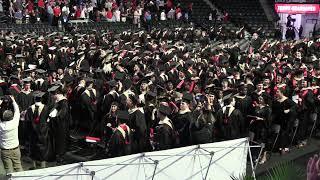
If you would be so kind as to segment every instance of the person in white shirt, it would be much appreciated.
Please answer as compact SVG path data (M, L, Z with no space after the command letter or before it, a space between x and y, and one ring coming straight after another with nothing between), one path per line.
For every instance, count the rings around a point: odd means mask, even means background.
M65 5L62 7L62 15L63 21L65 24L68 20L69 12L70 14L69 7Z
M171 8L167 15L168 19L174 19L175 17L175 13L174 9Z
M115 20L116 22L120 22L121 18L121 13L118 7L114 12Z
M1 155L1 159L2 161L7 174L11 173L15 171L16 172L23 171L23 169L21 163L21 155L19 145L18 133L18 129L20 117L20 113L19 108L13 96L7 97L9 96L6 96L4 102L1 99L0 103L2 108L3 108L4 104L11 104L10 99L12 102L13 109L13 113L12 110L4 110L2 116L1 115L0 130L0 141Z
M133 23L138 25L138 28L140 28L140 21L142 13L142 11L139 6L138 6L136 10L134 12L134 18Z
M80 19L87 19L87 10L86 6L83 6L82 11L81 9Z
M163 10L160 15L160 19L161 21L165 21L166 19L166 14L164 10Z

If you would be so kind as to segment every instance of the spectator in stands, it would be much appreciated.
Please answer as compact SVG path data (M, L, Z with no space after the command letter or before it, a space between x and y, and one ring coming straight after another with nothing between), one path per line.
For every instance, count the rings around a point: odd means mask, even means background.
M112 22L113 18L113 13L111 9L108 9L106 13L106 18L108 22Z
M182 11L180 7L180 5L178 5L175 10L176 19L179 20L180 20L180 19L182 16Z
M148 32L151 32L151 26L152 20L152 16L149 10L147 10L146 12L145 10L144 19L145 24L146 22L146 27Z
M13 4L14 3L10 2L9 11L9 16L11 19L12 22L14 19L13 20L15 11L13 5Z
M302 39L303 30L303 26L301 25L300 24L299 33L299 38Z
M160 15L160 19L161 21L165 21L166 19L166 14L164 10L163 9Z
M53 9L54 18L53 19L53 25L57 26L58 25L58 21L59 21L61 15L61 11L60 7L58 3L56 3L54 8Z
M172 8L173 10L173 5L174 7L173 2L172 0L167 0L166 5L167 11L171 10Z
M80 20L81 19L87 19L88 18L87 13L87 8L85 4L81 6Z
M46 15L45 11L46 13L45 9L45 5L44 0L38 0L38 10L40 19L43 21L45 20L45 15L46 17L45 13Z
M68 21L69 13L70 13L69 8L66 4L63 4L63 6L61 12L62 22L65 23Z
M121 20L121 13L118 7L114 12L115 22L120 22Z
M175 19L175 10L172 8L171 8L168 13L167 15L168 19L173 20Z
M193 7L193 3L189 3L188 6L187 11L189 19L190 18L192 18Z
M14 15L16 22L16 24L22 24L23 15L21 10L17 10Z
M141 26L140 21L142 13L142 10L139 5L134 11L134 14L133 17L134 15L133 24L139 25L138 26L139 29Z
M112 4L113 6L112 0L107 0L105 4L106 11L107 10L111 10L112 8Z
M224 11L223 16L223 21L225 22L229 21L229 15L227 11Z
M49 25L52 25L53 21L54 13L52 6L53 5L48 4L47 7L47 11L48 21Z

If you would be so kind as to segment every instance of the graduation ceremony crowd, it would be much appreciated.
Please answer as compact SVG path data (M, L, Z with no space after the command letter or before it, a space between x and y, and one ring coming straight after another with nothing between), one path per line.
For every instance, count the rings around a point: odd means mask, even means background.
M214 27L207 29L191 27L171 29L154 29L150 32L144 31L133 32L128 30L121 33L108 32L104 33L95 31L85 34L54 33L41 35L5 33L0 37L0 82L1 108L0 136L1 156L6 172L22 171L21 156L29 156L33 161L33 168L43 168L47 166L46 162L55 161L58 165L63 164L65 154L68 150L72 135L77 134L103 144L103 158L116 157L136 153L160 150L247 137L254 143L266 144L259 163L267 161L267 152L279 152L284 155L294 146L302 147L306 145L310 136L315 135L319 127L317 122L320 99L319 83L320 77L319 51L320 43L318 37L308 39L285 41L269 38L263 39L256 33L246 42L241 35L233 33L226 35L225 31Z

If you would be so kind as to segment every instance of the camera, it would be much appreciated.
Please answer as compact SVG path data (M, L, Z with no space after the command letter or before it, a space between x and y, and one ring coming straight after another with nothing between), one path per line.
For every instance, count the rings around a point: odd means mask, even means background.
M13 102L10 96L6 95L1 98L2 102L0 108L0 113L1 121L9 120L11 118L4 118L7 117L12 116L14 111L13 104Z

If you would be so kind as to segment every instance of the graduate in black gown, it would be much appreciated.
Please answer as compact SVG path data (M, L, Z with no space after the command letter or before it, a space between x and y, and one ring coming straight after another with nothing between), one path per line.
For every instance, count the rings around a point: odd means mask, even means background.
M118 85L117 81L113 80L109 81L107 83L109 87L109 91L104 97L102 101L102 105L101 110L104 115L110 112L111 104L113 102L119 102L119 95L117 91L118 89Z
M293 122L296 120L297 116L297 107L295 103L290 99L284 95L285 90L286 89L281 87L277 87L276 94L276 99L277 99L273 104L272 113L273 111L273 124L280 125L280 133L278 142L278 146L281 153L282 154L289 152L290 139L289 136L293 129Z
M260 163L261 164L265 163L267 159L267 151L270 151L270 143L268 143L269 134L271 125L272 112L272 108L265 102L268 102L268 96L262 96L262 95L257 98L257 104L252 115L249 119L251 119L250 124L249 130L252 134L253 132L253 137L251 140L255 142L260 144L264 142L265 146Z
M155 150L164 150L174 148L175 144L174 143L174 135L173 130L174 132L174 127L172 122L168 117L168 115L170 115L171 110L169 106L166 106L162 104L160 104L157 115L159 119L159 121L157 125L155 127L154 138L155 146L154 144Z
M299 125L299 131L298 135L299 147L303 147L307 144L307 140L309 137L313 124L314 121L317 120L316 104L316 100L314 95L313 90L310 86L308 88L308 83L307 79L303 79L305 80L302 80L302 89L300 90L299 97L298 105L299 119L300 120Z
M23 120L25 119L25 115L27 108L33 104L34 99L32 95L31 86L31 79L27 78L26 78L24 79L23 80L23 88L19 94L17 96L17 102L19 106L20 111L21 111L20 115L20 119L21 121L19 127L19 137L21 145L25 146L29 143L27 138L28 136L28 129L31 127ZM29 150L30 149L27 149L27 153Z
M144 108L146 124L147 125L148 135L150 131L150 130L153 126L157 124L156 119L156 113L157 109L155 105L156 105L156 99L155 99L157 95L156 93L149 91L148 91L145 96L145 100L146 104Z
M28 129L28 133L30 136L30 148L31 152L30 156L33 161L33 165L32 169L43 168L47 167L46 166L46 161L50 159L50 156L52 156L52 143L50 134L48 118L49 112L47 106L42 103L41 101L42 97L44 94L43 92L35 92L34 94L35 100L35 104L31 105L27 110L25 117L25 121L30 124L31 129Z
M244 119L245 125L245 127L249 127L249 121L247 117L252 112L253 112L252 102L252 98L248 95L247 94L247 87L245 85L241 85L239 89L239 94L235 96L236 102L235 108L239 110L241 113ZM243 134L247 133L247 129L245 129L244 132L240 132Z
M69 125L71 121L71 115L68 102L60 86L54 86L47 90L52 93L54 98L55 102L53 109L51 109L49 116L50 125L52 132L53 137L52 137L57 164L61 164L63 161L63 157L66 152L68 147L69 131Z
M119 122L119 124L112 135L110 140L108 144L108 157L117 157L131 154L132 152L132 142L131 138L133 133L131 129L126 123L129 119L129 113L126 111L118 111L117 114L117 118Z
M77 86L76 86L72 92L70 99L69 97L70 106L72 107L71 112L73 118L74 126L75 129L78 130L80 126L81 114L82 116L81 110L82 112L81 102L79 99L80 96L81 98L81 94L85 91L85 87L86 83L84 79L85 78L79 78L79 82Z
M192 103L193 99L193 98L192 94L186 93L185 93L180 103L179 110L179 111L173 119L173 122L174 126L178 132L179 134L180 146L182 147L191 145L190 128L190 123L193 122L193 118L192 113L190 109L190 104Z
M85 91L81 94L81 106L82 106L80 126L85 132L89 132L93 130L96 122L96 120L98 109L97 104L98 106L99 93L93 87L93 79L87 78L86 81L86 87Z
M217 120L215 124L215 128L216 127L218 131L217 135L220 141L221 140L230 140L239 138L243 136L244 135L240 133L243 132L244 126L244 119L241 112L237 109L235 107L235 103L236 103L234 98L231 94L224 97L224 106L217 114Z
M148 140L147 129L144 112L143 108L141 108L137 106L138 102L138 97L134 95L129 95L126 102L128 108L129 114L129 119L128 124L130 128L131 126L132 132L132 149L133 153L136 153L145 152L148 146L147 147Z
M215 119L212 112L211 106L208 104L206 99L202 99L204 100L197 100L197 106L194 112L193 111L194 116L194 120L195 121L191 122L190 129L191 140L192 144L200 144L211 143L213 140L213 125L215 121Z
M19 94L18 93L17 100L18 104L21 111L21 116L24 116L24 114L27 108L33 104L34 99L32 95L31 84L31 80L30 78L26 78L22 80L24 84L23 83L23 88Z
M102 138L106 144L107 144L111 137L116 127L117 128L119 124L118 118L117 120L117 114L118 108L119 106L117 102L112 102L110 112L105 115L102 119L102 125L101 127L103 128L102 133Z

